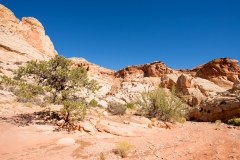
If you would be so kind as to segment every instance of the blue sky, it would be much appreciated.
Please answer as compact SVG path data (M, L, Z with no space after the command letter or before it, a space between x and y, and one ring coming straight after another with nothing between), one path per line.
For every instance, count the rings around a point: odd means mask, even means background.
M0 3L12 10L19 19L23 17L35 17L44 25L46 33L51 38L58 53L68 57L82 57L93 63L109 68L117 70L125 67L129 65L135 65L149 63L157 60L165 62L167 66L177 69L182 68L190 69L200 64L205 63L215 58L224 57L228 57L240 60L240 0L100 0L51 0L43 0L39 1L27 0L18 1L14 0L1 0Z

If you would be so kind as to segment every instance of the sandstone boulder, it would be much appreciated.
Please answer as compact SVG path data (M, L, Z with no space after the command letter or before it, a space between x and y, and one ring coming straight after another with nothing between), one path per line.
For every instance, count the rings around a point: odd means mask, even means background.
M161 86L164 88L166 88L171 89L174 85L176 88L177 81L180 75L181 74L166 74L162 76L161 79Z
M160 77L165 74L168 74L176 72L172 69L166 66L163 62L157 61L154 62L149 64L140 65L136 66L129 66L116 72L115 75L115 77L120 78L133 77L137 75L142 75L144 77Z
M94 135L96 131L95 128L95 126L89 122L88 121L84 121L86 122L82 122L80 125L80 129L81 128L86 132L91 133L89 134Z
M203 94L207 92L223 92L227 90L227 89L220 87L212 82L208 80L197 77L195 78L193 79L195 80L193 80L196 85Z
M72 138L67 137L65 138L60 138L57 142L58 145L62 145L66 146L73 145L75 144L75 140Z
M189 115L190 120L205 121L213 122L217 120L227 121L228 120L235 117L240 117L240 104L239 100L235 97L218 97L199 105L199 107L194 109Z

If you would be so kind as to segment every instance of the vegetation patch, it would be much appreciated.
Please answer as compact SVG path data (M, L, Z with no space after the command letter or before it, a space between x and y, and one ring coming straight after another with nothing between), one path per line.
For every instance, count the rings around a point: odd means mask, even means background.
M234 118L229 120L228 119L228 124L232 124L236 126L240 126L240 118Z
M126 158L128 154L131 150L132 149L132 145L130 144L126 141L121 141L117 143L116 144L116 149L114 150L115 154L117 154L121 156L122 158Z
M89 103L90 106L92 107L96 107L98 105L98 101L94 99L92 99Z
M126 112L127 107L124 105L120 103L116 102L109 102L107 110L112 114L115 115L124 115Z
M144 92L140 95L142 96L138 98L136 102L140 107L140 113L150 118L156 118L159 120L171 122L179 122L184 123L185 121L184 115L186 114L188 107L186 103L176 96L174 87L169 94L162 88L160 87L155 90Z
M134 103L132 102L130 102L126 104L126 106L127 108L132 110L136 110L136 107Z
M27 102L35 98L39 95L43 95L48 94L43 99L43 104L40 106L46 106L50 103L64 105L60 112L63 120L69 127L70 130L74 124L74 120L81 120L85 118L87 106L89 105L83 102L83 97L79 96L82 90L95 93L94 92L101 88L95 80L89 80L87 76L87 70L83 67L73 67L72 61L62 56L58 55L48 61L32 61L28 62L26 66L20 66L18 70L15 73L14 80L6 76L0 76L0 84L9 85L15 86L14 94L18 97L18 101Z

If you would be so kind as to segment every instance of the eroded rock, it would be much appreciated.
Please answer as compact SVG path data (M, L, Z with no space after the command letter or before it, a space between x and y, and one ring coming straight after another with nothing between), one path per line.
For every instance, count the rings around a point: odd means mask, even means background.
M25 62L31 60L46 60L57 55L57 53L54 48L53 44L50 39L45 33L44 27L42 25L38 20L32 17L26 17L22 18L22 21L16 18L13 12L1 4L0 5L0 60L2 61L17 62Z

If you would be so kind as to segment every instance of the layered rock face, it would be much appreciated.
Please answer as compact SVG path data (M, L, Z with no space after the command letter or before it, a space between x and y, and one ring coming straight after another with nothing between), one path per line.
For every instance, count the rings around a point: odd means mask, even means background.
M200 77L211 81L220 86L229 89L231 89L233 83L240 79L240 68L238 64L238 60L227 58L217 58L207 63L200 68L196 73L196 77Z
M166 66L163 62L157 61L154 62L149 64L140 65L136 66L129 66L116 72L115 75L118 78L125 78L133 76L133 78L136 74L141 75L144 77L160 77L164 75L164 74L168 74L176 72L172 69Z
M26 17L22 18L22 21L16 18L13 12L4 6L0 4L0 60L2 61L17 62L15 61L21 62L25 62L29 60L35 59L42 60L46 60L56 55L57 53L54 48L53 44L48 36L45 35L45 31L42 25L37 19L30 17L26 18Z
M115 84L115 80L114 75L115 71L110 69L105 68L89 62L83 58L70 58L72 61L74 66L79 67L81 66L85 68L88 72L88 76L90 79L94 79L98 81L98 82L102 87L98 92L98 96L101 97L102 97L108 93L111 89L114 84Z
M232 118L239 117L240 117L240 82L236 81L234 84L233 88L224 92L218 93L215 97L206 99L207 100L203 102L189 114L189 118L193 120L204 121L212 121L219 120L226 121Z
M135 66L129 66L118 71L108 69L89 62L82 58L71 58L75 66L82 66L87 69L89 78L97 80L102 87L95 96L91 95L86 99L89 101L93 98L97 99L100 105L107 107L108 102L115 101L122 103L130 102L135 100L136 96L139 96L141 92L152 90L159 86L170 89L174 86L178 95L185 99L189 105L198 107L189 114L189 119L193 119L199 121L213 121L218 119L225 120L239 115L240 108L237 93L234 92L240 89L240 85L237 80L230 83L232 89L228 90L217 83L209 78L200 77L200 73L204 71L204 68L213 62L223 62L227 59L220 59L216 61L214 60L204 65L201 65L191 70L174 70L168 67L162 62L153 62L153 63ZM237 71L238 65L236 60L229 59L235 64L233 65L228 65L228 70L224 74L227 77L231 77L232 73L230 71L234 71L234 77L238 77L239 75ZM221 77L224 73L216 70L216 74L213 74L213 77ZM211 77L209 73L204 76ZM230 75L227 75L229 71Z
M140 95L144 91L152 90L161 85L163 88L170 89L174 86L178 95L186 100L189 105L199 107L190 114L190 118L202 121L212 121L218 119L224 120L235 116L239 116L239 95L240 85L238 82L240 78L240 68L237 60L226 58L218 58L189 70L175 70L167 66L163 62L157 61L152 63L134 66L129 66L118 71L105 68L89 62L83 58L70 58L72 61L74 66L78 67L82 66L87 69L89 78L97 80L102 87L96 94L84 93L87 101L89 101L94 98L104 107L107 107L109 101L116 101L124 104L135 100L135 97ZM2 65L3 69L1 74L10 75L9 67L14 70L18 67L14 62L24 62L35 59L40 60L46 60L53 57L57 54L51 41L45 34L44 28L40 22L34 18L22 18L22 21L16 18L12 12L4 6L0 4L0 61L5 62L12 62L7 65Z

